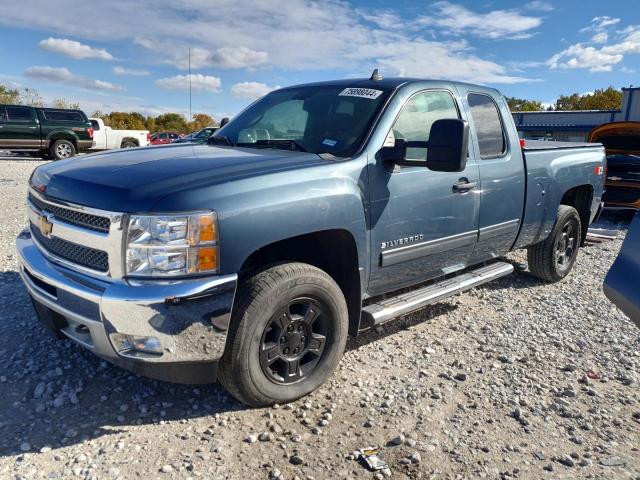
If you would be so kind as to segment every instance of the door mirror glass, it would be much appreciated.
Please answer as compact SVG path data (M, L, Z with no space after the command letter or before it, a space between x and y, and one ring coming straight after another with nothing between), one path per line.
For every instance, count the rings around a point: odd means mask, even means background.
M464 170L466 166L468 145L469 129L468 123L459 119L441 119L436 121L432 124L429 137L426 167L434 171L451 172L460 172Z

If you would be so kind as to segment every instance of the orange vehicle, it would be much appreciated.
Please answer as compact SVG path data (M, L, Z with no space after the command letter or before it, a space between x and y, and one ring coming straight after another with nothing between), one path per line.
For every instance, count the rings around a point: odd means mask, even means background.
M605 192L603 198L606 209L629 209L636 210L640 209L640 122L625 121L608 123L595 128L589 134L588 141L602 143L606 149L607 159L607 174L605 184Z

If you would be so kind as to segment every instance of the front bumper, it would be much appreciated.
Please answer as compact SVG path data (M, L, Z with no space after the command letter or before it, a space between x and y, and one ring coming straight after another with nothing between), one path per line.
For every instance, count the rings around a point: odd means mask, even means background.
M147 376L182 383L208 383L216 380L216 365L224 351L229 323L237 282L237 274L204 278L180 280L129 281L125 280L107 281L82 274L58 264L40 251L32 239L30 231L26 229L18 236L16 243L20 266L20 275L33 300L53 312L60 320L55 327L58 331L104 359ZM124 348L120 340L124 334L139 337L155 337L161 346L161 353L150 353Z

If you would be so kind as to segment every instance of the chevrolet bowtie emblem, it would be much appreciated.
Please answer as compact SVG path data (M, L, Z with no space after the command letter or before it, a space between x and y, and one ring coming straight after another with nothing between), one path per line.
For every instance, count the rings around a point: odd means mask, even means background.
M53 228L53 224L50 220L49 216L47 215L41 215L39 218L39 227L41 232L44 236L49 237L51 233Z

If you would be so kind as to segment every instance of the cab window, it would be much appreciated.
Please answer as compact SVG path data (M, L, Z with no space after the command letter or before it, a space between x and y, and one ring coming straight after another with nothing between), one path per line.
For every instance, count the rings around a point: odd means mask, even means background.
M489 159L503 156L506 151L506 143L501 118L497 106L494 101L490 96L483 94L470 93L467 98L480 151L480 157L483 159Z
M385 145L393 146L396 139L404 139L408 141L428 141L432 124L437 120L444 119L459 119L459 113L453 96L448 91L423 91L412 96L403 107L385 141ZM407 148L407 160L426 160L427 154L427 148Z
M6 109L8 120L10 122L28 122L32 121L32 110L27 107L11 106L7 106Z

